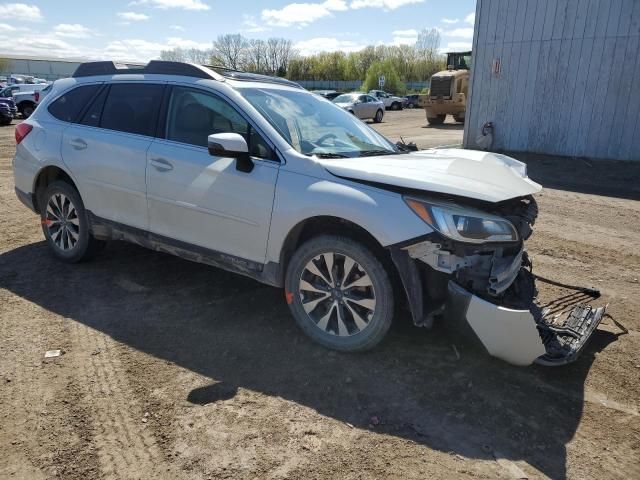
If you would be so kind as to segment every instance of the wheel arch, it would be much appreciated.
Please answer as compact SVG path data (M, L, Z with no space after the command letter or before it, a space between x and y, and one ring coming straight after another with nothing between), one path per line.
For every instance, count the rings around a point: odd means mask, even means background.
M42 168L35 176L33 187L34 207L36 212L40 213L39 206L41 202L41 197L48 185L55 181L61 180L69 184L79 192L79 190L71 175L63 169L56 165L49 165Z

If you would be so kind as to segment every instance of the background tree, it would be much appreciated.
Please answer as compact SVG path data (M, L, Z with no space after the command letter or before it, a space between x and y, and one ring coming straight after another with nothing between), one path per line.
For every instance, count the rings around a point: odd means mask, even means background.
M246 38L239 34L226 34L218 37L213 46L213 54L211 59L213 64L218 64L235 70L239 70L245 62L245 58L248 42Z
M214 64L233 69L272 75L285 76L292 80L327 80L364 81L372 65L382 63L399 77L400 83L414 81L426 81L436 72L445 68L444 56L439 52L440 44L440 32L436 29L426 29L419 33L417 42L413 45L391 45L368 46L359 51L347 53L341 51L323 52L307 56L300 56L291 41L282 38L256 39L248 39L239 34L219 36L211 49L184 49L178 48L161 52L161 60L185 61L202 64ZM391 85L384 88L391 90Z
M365 80L361 88L364 91L369 91L375 89L379 89L379 77L384 74L385 80L384 90L400 94L405 93L406 88L394 66L393 61L389 59L385 61L379 61L372 63L367 72Z

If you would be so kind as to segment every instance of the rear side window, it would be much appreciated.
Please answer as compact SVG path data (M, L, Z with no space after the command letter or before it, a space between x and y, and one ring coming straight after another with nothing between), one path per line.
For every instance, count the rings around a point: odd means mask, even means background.
M80 123L88 126L99 127L101 118L102 112L109 88L105 87L94 99L89 107L84 114L82 118L79 122Z
M107 129L136 134L152 136L155 131L158 112L161 103L164 86L151 84L112 84L102 110L100 127Z
M57 119L67 122L74 122L80 113L97 92L101 85L95 84L93 85L86 85L78 87L67 92L57 99L48 108L49 112Z

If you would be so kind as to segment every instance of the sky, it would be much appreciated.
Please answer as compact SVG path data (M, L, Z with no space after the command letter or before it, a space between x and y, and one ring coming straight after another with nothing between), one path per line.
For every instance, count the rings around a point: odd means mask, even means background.
M159 57L160 51L176 47L208 49L219 34L239 33L249 38L281 37L292 40L302 56L322 51L356 51L368 45L414 43L418 32L425 28L437 28L441 31L441 51L471 49L476 0L319 0L296 3L289 0L100 0L25 0L25 2L0 2L0 53L10 54L81 59L107 59L142 62Z

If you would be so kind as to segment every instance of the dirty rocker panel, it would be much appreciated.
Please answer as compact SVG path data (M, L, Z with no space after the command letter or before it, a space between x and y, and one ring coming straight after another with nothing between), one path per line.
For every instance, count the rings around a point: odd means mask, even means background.
M121 240L136 244L149 249L170 254L187 260L212 266L243 275L273 286L281 286L279 265L271 262L263 264L217 251L184 242L99 217L87 210L91 233L97 238L105 240Z

